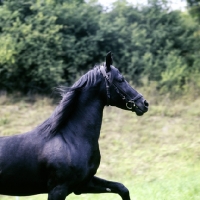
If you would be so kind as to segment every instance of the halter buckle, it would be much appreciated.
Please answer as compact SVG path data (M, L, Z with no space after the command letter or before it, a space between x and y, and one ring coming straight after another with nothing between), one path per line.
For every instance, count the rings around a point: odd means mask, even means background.
M136 103L132 100L130 100L126 103L126 107L131 110L136 107L138 107L134 104ZM131 103L133 105L131 107L127 104Z

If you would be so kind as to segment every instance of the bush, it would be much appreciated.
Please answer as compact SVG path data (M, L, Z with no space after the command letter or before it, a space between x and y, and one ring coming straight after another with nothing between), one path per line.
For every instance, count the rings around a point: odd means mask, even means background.
M135 7L125 1L116 1L111 11L105 11L94 1L87 3L81 0L71 1L56 0L40 1L29 1L19 0L15 2L7 0L0 7L0 74L1 78L0 85L0 89L11 90L9 91L19 90L24 92L35 91L44 93L49 92L51 88L61 84L70 85L77 78L102 60L107 52L111 50L114 54L114 63L121 71L130 80L135 84L142 84L142 78L147 77L149 81L156 81L159 88L163 91L181 91L186 89L185 85L190 82L194 82L194 78L193 74L199 73L199 54L200 50L198 26L189 15L178 11L170 11L168 7L160 0L150 0L148 6L139 7ZM199 77L195 75L195 80L199 81Z
M20 90L24 92L33 91L39 91L44 92L48 91L54 86L65 83L70 84L76 77L79 74L91 67L94 63L93 59L98 55L97 40L100 40L96 35L98 23L98 19L99 7L96 7L86 4L79 6L79 2L67 3L56 3L53 1L49 1L42 4L38 3L24 3L24 1L17 1L17 3L7 2L0 7L0 29L1 27L0 42L1 48L0 53L1 57L0 58L1 88L13 90Z

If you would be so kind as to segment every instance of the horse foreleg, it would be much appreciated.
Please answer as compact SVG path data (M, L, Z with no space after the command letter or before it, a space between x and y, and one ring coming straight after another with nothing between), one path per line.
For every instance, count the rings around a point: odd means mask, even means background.
M78 195L80 194L87 193L115 193L120 195L122 199L123 200L130 200L129 192L127 188L122 184L117 182L108 181L97 177L93 177L88 184L82 187L80 187L73 192Z
M66 186L67 185L59 185L55 186L53 189L52 188L48 194L48 200L65 200L66 196L69 194L68 189Z

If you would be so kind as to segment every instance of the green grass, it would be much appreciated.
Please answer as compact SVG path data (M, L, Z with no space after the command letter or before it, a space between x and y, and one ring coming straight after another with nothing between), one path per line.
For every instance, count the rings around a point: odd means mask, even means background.
M195 200L200 199L200 139L199 135L200 131L200 98L194 99L184 99L172 100L168 97L163 97L158 95L154 95L148 92L151 105L148 113L141 117L138 117L133 113L111 107L105 108L102 128L101 132L100 145L102 160L97 175L110 180L123 182L129 188L132 200ZM42 122L51 114L55 106L50 99L43 97L16 98L4 96L0 96L0 135L9 135L26 132ZM112 194L105 194L95 195L91 194L76 196L72 194L66 199L73 200L90 200L94 199L99 200L109 199L114 200L120 200L119 196ZM42 200L47 198L47 194L27 197L20 197L20 200ZM15 200L16 197L0 196L0 200Z

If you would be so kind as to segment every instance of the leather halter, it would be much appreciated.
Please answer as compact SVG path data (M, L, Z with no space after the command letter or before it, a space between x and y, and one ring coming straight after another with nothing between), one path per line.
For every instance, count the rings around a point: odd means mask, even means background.
M103 76L105 80L106 85L107 101L107 106L111 105L110 104L110 86L112 85L117 93L121 96L122 100L124 100L126 103L126 107L130 110L134 111L137 107L135 103L136 101L142 97L144 97L139 93L132 99L129 95L125 94L123 90L118 87L112 82L111 81L107 73L106 72L105 67L101 65L99 68L99 69Z

